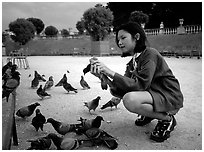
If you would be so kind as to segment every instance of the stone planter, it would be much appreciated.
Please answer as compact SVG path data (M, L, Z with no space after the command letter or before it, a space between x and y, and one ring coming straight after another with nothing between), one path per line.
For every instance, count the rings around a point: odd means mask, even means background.
M109 55L110 54L109 41L91 41L91 49L90 54L93 55L98 56Z

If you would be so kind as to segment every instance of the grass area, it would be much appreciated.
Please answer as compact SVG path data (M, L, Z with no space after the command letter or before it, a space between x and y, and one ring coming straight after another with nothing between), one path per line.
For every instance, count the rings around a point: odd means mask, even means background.
M77 54L86 55L90 53L91 47L91 41L89 37L81 37L83 38L71 39L66 38L60 39L47 39L33 40L28 43L24 46L23 47L25 51L27 47L28 52L24 51L25 54L30 55L64 55ZM147 37L150 44L150 46L155 48L160 52L175 52L182 55L190 55L190 53L194 51L194 54L198 55L198 51L201 55L202 53L202 33L196 33L198 34L194 34L176 35L178 34L170 35L157 35L149 36ZM108 39L109 42L110 54L114 54L116 55L121 54L121 53L119 49L115 43L115 36L111 35ZM15 43L9 42L7 42L6 45L7 52L18 49L18 48Z

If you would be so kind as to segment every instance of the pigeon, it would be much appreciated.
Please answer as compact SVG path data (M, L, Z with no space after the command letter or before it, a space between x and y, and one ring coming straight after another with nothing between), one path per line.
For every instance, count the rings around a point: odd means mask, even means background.
M45 75L41 75L36 71L34 71L34 77L37 77L39 81L41 81L45 82L46 80L42 77Z
M4 82L2 88L2 98L6 97L6 101L8 102L8 100L11 92L12 93L20 84L20 75L19 77L20 73L18 71L14 71L16 72L12 73L11 78L9 78L5 81Z
M83 70L84 75L89 72L91 68L91 64L88 64Z
M113 106L115 106L117 109L117 105L120 103L121 99L122 98L112 97L111 100L110 100L105 104L101 107L102 110L108 108L106 107L111 107L111 111Z
M2 67L2 77L4 75L7 69L12 67L12 62L10 60L7 64Z
M83 125L79 124L70 124L58 121L52 118L48 118L46 123L51 123L54 128L59 134L64 135L69 132L75 132L76 128L79 128Z
M81 76L80 84L83 88L84 89L90 89L90 87L86 81L85 81L83 76Z
M44 90L48 90L54 85L53 76L50 76L48 80L45 84L43 88Z
M12 75L16 72L17 68L17 66L18 65L14 64L12 65L8 68L6 70L2 77L3 83L2 81L2 85L6 80L7 82L7 79L12 78Z
M45 116L41 114L40 110L39 109L36 109L35 113L36 111L36 115L37 116L33 117L31 125L32 124L35 128L37 132L39 129L40 128L43 132L43 127L46 121Z
M26 150L49 150L50 147L52 142L50 138L47 136L43 137L40 137L36 139L31 139L26 141L31 143L31 146Z
M31 77L31 74L29 74L28 77Z
M79 139L71 138L66 136L62 137L59 136L54 133L49 133L47 137L51 139L52 139L53 142L57 149L58 150L73 150L77 149L86 141L91 141L88 139Z
M30 105L20 108L16 113L17 116L23 118L24 118L28 117L32 115L34 111L37 106L41 106L40 105L37 101L36 103L34 103Z
M84 75L89 72L90 72L91 68L91 64L89 63L83 70ZM90 61L93 60L98 60L96 59L98 58L94 57L90 59Z
M103 130L98 128L92 128L88 129L84 134L95 144L93 145L98 145L96 146L103 144L107 146L108 148L112 150L117 148L118 146L118 144L115 137L112 136Z
M63 84L63 88L69 93L71 91L75 91L73 92L78 93L77 91L78 90L74 88L70 85L72 84L70 84L66 81L64 81Z
M34 78L31 82L31 88L35 89L35 87L36 89L39 84L39 80L38 77L34 77Z
M99 128L101 126L101 122L104 121L103 117L101 116L96 116L96 118L92 119L85 119L81 117L80 118L78 121L81 121L81 126L83 127L80 127L76 128L76 132L77 134L81 134L85 132L87 130L91 128Z
M101 98L99 95L97 98L93 99L93 100L88 102L84 102L84 106L86 106L89 110L90 113L90 110L94 110L95 112L95 110L98 106L99 105L99 101Z
M68 69L67 72L68 73L70 73Z
M112 82L110 80L107 76L102 73L101 73L99 77L99 78L101 81L101 87L103 90L107 90L108 88L108 84L110 86L111 84L111 88L113 86ZM86 68L83 69L83 71L84 75L90 71L91 69L91 64L88 64ZM98 60L96 59L98 58L94 57L90 59L90 63L91 61L92 60Z
M43 98L47 96L51 96L51 95L47 93L43 88L42 90L42 85L40 85L40 87L36 90L38 91L36 91L38 96L42 98L40 99L45 99Z
M66 81L67 81L67 79L66 74L64 74L62 79L55 85L55 87L62 86L63 86L63 82Z

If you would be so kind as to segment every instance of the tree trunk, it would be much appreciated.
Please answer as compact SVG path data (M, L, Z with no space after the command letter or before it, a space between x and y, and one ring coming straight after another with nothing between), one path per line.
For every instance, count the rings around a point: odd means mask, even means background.
M93 55L99 56L108 55L110 54L109 41L91 41L91 50L90 54Z

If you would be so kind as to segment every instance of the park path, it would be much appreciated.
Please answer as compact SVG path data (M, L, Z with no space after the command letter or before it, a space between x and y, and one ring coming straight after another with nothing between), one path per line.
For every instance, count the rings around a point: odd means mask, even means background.
M102 115L106 121L110 121L112 123L103 123L101 128L117 138L119 144L117 150L195 150L193 149L202 150L202 60L183 58L165 58L173 72L180 82L181 88L184 95L184 106L176 116L178 124L174 132L172 132L171 137L166 141L162 143L158 143L154 142L149 139L150 134L156 124L156 120L144 127L138 127L134 125L136 115L128 112L124 107L122 103L119 104L117 109L112 110L108 109L102 110L98 109L90 115L87 108L83 106L83 101L89 101L99 95L101 96L100 107L112 97L108 90L105 91L101 89L99 79L89 73L84 77L91 87L91 90L82 90L82 89L79 83L83 68L89 63L89 57L80 57L64 56L60 57L50 56L33 56L28 58L30 69L19 69L21 76L21 83L17 91L17 97L16 110L23 106L37 101L41 103L40 109L46 118L51 117L69 123L75 123L80 116L90 119L95 117L97 115ZM78 94L71 93L67 94L63 87L53 88L48 92L52 94L53 97L40 101L35 89L31 89L30 86L35 69L41 74L44 74L46 79L52 74L56 85L65 72L68 78L68 82L78 89ZM11 146L12 150L20 150L28 148L30 144L25 140L29 139L33 139L51 132L55 132L53 128L49 124L45 125L44 130L36 133L30 123L34 115L24 120L16 117L17 130L19 145L17 146ZM110 68L121 74L124 73L126 63L128 62L130 58L123 58L116 56L112 57L99 57L104 63L109 65ZM4 100L2 100L2 129L5 130L8 113L9 104ZM93 149L98 150L107 148L101 147L81 148L83 149ZM3 63L5 63L5 59L3 56ZM66 73L67 69L71 73ZM30 73L32 76L28 77ZM41 84L45 84L42 81Z

